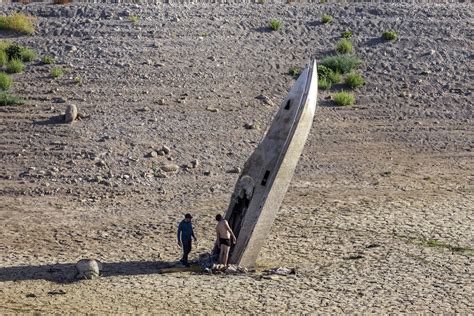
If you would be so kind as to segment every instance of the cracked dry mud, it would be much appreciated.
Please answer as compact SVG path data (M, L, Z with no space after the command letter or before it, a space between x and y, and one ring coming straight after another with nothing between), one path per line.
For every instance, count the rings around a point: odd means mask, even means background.
M1 153L0 312L183 313L371 313L406 312L472 313L473 210L474 206L473 183L472 37L473 5L468 3L391 4L358 2L339 4L196 4L141 6L131 4L1 5L0 14L21 10L37 17L37 31L29 38L1 32L0 36L34 48L41 56L54 55L58 65L70 70L63 78L51 79L49 66L36 62L28 65L24 73L15 76L15 93L27 100L27 105L0 107ZM185 212L192 212L199 242L191 253L195 256L213 247L215 213L225 211L238 174L227 172L242 165L258 143L294 80L287 72L291 66L303 67L312 56L319 60L330 53L341 32L352 29L356 54L364 61L361 69L367 84L356 91L357 103L351 107L333 107L326 91L321 91L311 134L269 238L260 255L256 274L231 276L184 273L157 274L159 267L177 260L176 227ZM90 257L104 262L104 275L99 279L70 283L75 261ZM69 103L75 104L87 117L72 124L54 124ZM280 266L297 268L296 276L260 278L261 269ZM272 33L265 27L270 17L284 21L282 31ZM396 29L400 39L394 42L379 40L382 30ZM164 177L157 169L166 164L177 164L179 170ZM321 14L332 14L334 23L319 24ZM169 154L148 156L165 145L170 149ZM255 97L266 94L272 102L265 103ZM128 16L140 17L134 24ZM74 82L79 75L83 84Z

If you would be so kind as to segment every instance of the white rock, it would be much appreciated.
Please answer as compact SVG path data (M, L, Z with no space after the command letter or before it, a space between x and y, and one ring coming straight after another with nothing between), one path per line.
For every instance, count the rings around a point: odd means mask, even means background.
M100 276L100 271L102 268L102 263L99 261L92 259L82 259L77 262L75 266L77 273L77 274L76 278L81 279L92 279L96 278Z
M179 166L175 164L168 164L161 166L161 169L165 172L177 172L179 170Z
M77 118L78 110L77 112L77 108L74 104L70 104L68 105L67 105L65 113L65 122L67 123L71 123Z

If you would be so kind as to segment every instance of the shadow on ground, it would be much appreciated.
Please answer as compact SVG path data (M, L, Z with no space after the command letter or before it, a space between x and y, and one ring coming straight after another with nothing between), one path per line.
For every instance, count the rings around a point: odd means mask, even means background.
M64 264L56 264L33 266L24 266L4 267L0 268L0 282L34 280L45 280L60 283L71 283L76 281L76 273L75 264L69 263ZM123 275L138 275L162 273L164 269L169 269L175 267L175 262L153 261L133 261L131 262L124 262L102 263L103 267L101 273L101 277L107 277Z
M37 121L33 121L33 124L36 125L42 125L61 124L66 124L64 119L64 115L56 115L58 116L53 116L45 120Z

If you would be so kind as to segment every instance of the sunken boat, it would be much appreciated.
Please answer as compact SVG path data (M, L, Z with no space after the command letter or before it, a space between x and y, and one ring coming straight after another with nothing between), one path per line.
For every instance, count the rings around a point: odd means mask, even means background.
M272 123L261 142L245 164L237 182L225 217L237 238L236 244L231 247L229 258L229 263L253 269L259 252L270 232L271 227L287 190L311 128L316 106L318 85L316 62L312 61L303 71L290 91L287 97L282 103Z

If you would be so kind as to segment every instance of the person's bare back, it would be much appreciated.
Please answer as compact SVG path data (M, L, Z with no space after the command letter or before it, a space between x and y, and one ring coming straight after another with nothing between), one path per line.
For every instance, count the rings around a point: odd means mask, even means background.
M216 231L218 236L218 238L229 239L230 239L231 235L229 231L230 229L228 228L229 226L227 221L223 219L219 221L216 227Z

